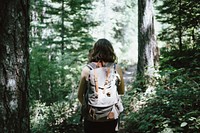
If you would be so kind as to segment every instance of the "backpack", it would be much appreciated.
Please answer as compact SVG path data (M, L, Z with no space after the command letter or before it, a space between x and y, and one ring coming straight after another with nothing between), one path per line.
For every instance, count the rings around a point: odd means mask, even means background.
M117 90L120 82L120 77L116 70L116 64L114 63L107 63L103 66L99 65L99 63L95 64L96 63L90 63L87 65L90 70L87 82L87 88L84 97L86 98L85 99L82 110L82 114L87 120L96 121L107 121L111 120L116 119L118 118L120 113L123 111L123 107Z

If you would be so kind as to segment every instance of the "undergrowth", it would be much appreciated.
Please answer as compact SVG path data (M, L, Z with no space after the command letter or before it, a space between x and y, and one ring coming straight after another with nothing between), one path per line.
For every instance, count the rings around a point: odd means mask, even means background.
M200 83L199 85L200 78L200 60L200 55L199 51L190 51L186 51L181 54L176 51L169 53L163 53L163 57L161 59L161 65L159 73L160 77L157 80L156 89L156 93L149 97L145 97L144 94L137 91L139 87L137 83L133 84L133 89L129 91L126 95L124 99L126 107L126 120L125 127L126 133L175 133L179 132L184 133L200 133Z

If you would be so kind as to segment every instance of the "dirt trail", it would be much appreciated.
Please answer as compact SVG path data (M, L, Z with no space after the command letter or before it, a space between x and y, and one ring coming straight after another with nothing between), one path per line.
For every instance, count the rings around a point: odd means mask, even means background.
M123 71L123 75L126 87L135 80L137 68L137 67L136 63L135 65L131 65L129 66L124 70Z
M136 78L137 64L133 65L131 65L127 66L127 68L123 70L123 76L125 83L125 91L129 90L131 88L129 88L132 83L135 79ZM117 133L125 133L124 129L124 125L125 119L124 121L123 116L121 116L121 118L120 123L121 123L119 128L119 132Z

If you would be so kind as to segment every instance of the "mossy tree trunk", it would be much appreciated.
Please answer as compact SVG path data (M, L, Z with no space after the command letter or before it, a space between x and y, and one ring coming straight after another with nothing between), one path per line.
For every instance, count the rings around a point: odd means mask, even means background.
M0 15L0 133L30 133L29 115L28 94L29 61L28 62L29 55L29 51L28 43L29 39L28 35L29 29L29 0L1 0L0 5L0 10L1 8Z

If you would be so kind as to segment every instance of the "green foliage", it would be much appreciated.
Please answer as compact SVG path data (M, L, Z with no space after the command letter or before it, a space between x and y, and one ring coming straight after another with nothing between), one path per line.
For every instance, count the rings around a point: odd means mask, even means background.
M30 68L31 74L29 86L30 86L31 102L34 102L34 100L38 100L45 103L49 105L57 101L62 101L69 94L73 92L77 89L80 73L82 66L87 62L88 50L92 47L93 40L91 36L88 31L88 29L96 25L95 22L87 21L87 11L91 9L91 0L83 1L77 1L55 0L51 2L42 0L38 1L31 1L31 19L30 50Z
M180 52L177 50L173 50L170 52L166 52L164 47L164 49L161 49L161 52L162 54L160 58L161 58L161 62L160 63L162 64L160 69L166 68L172 66L175 68L180 68L191 69L195 68L199 66L200 56L200 50L198 49L191 49Z
M173 77L173 79L168 81L169 83L162 86L159 86L157 90L156 96L149 100L147 102L139 111L131 114L130 113L129 120L127 123L127 128L129 132L161 132L167 129L169 129L175 132L181 132L185 131L190 132L198 132L200 127L200 116L199 118L200 112L199 107L200 101L200 97L199 84L198 87L195 81L188 81L188 74L184 74L181 78L179 76ZM179 74L180 72L176 73L176 72L172 74Z
M77 110L79 109L77 105L77 101L73 101L69 102L70 100L68 99L69 101L58 102L54 102L52 105L48 106L44 103L42 103L38 101L35 102L34 106L30 107L32 108L30 109L32 114L31 119L31 131L34 133L53 133L57 132L68 133L72 133L77 132L73 130L75 129L77 129L78 132L77 133L82 131L82 129L81 125L78 125L80 118L80 114ZM70 97L73 99L75 98Z
M199 41L200 37L199 39L200 33L199 35L200 18L199 11L200 1L192 0L189 1L185 0L165 0L160 2L160 3L162 3L157 6L156 7L159 12L157 15L157 20L161 22L163 25L163 29L161 33L159 35L159 39L166 42L167 46L169 50L179 49L181 51L182 49L195 48L199 47L198 45Z
M32 132L39 133L63 132L72 133L77 132L70 128L72 126L78 129L82 130L81 126L77 124L80 118L78 103L76 94L79 82L80 73L83 66L88 61L88 52L92 45L93 40L88 30L97 24L89 20L87 14L88 10L92 9L91 4L92 0L54 0L50 1L42 0L35 1L31 0L31 12L30 48L30 77L29 84L30 92L31 122L31 128Z
M146 97L146 100L140 98L143 96L141 93L136 93L135 89L130 92L129 97L130 102L128 108L130 112L126 119L126 128L127 132L132 133L136 132L145 133L151 133L158 132L162 133L173 132L197 133L200 129L200 108L199 110L200 102L200 86L198 82L200 78L199 73L200 73L199 62L195 61L199 58L195 58L200 55L195 52L187 51L187 53L193 54L193 58L191 58L186 54L178 57L170 52L171 57L166 59L169 54L163 54L163 58L161 60L161 64L160 77L157 84L156 89L156 94L150 97ZM189 58L190 60L186 63L188 64L185 68L185 65L170 64L171 60L177 58L176 62L179 63L185 61ZM135 107L134 103L135 104L140 105L139 109ZM166 66L166 61L168 63Z

